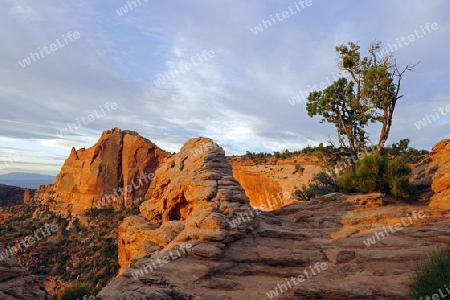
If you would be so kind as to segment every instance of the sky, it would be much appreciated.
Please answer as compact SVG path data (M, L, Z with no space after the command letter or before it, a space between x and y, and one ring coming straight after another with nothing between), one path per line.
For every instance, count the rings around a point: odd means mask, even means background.
M450 106L450 19L450 2L443 0L390 0L368 1L347 0L333 1L317 0L301 1L211 0L167 1L77 0L3 0L0 6L0 103L0 174L19 171L56 175L73 148L91 147L104 131L115 127L136 131L166 151L177 152L188 139L200 136L210 137L225 149L227 155L240 155L246 151L271 152L286 149L295 150L336 139L334 124L321 124L319 117L310 118L306 113L304 100L292 101L300 92L306 93L334 80L339 71L335 47L350 41L358 43L364 56L371 42L378 41L395 55L400 66L420 62L415 71L404 76L401 92L405 96L398 102L388 145L406 137L411 139L411 146L430 150L438 141L449 137ZM379 134L379 127L371 124L369 131L374 141Z

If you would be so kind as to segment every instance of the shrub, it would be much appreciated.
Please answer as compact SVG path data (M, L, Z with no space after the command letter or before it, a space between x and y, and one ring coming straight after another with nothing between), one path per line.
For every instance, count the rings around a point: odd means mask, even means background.
M358 161L354 166L349 168L340 175L338 179L338 184L340 191L349 193L356 192L369 193L384 190L383 175L385 171L387 163L386 159L377 155L370 155Z
M378 155L371 155L365 157L360 160L353 166L344 171L338 178L338 184L340 191L348 193L357 192L366 193L381 192L405 199L414 197L414 191L409 182L409 178L412 171L405 159L399 158L392 160L386 158Z
M310 189L313 194L316 195L324 195L335 192L339 191L339 188L337 184L337 178L335 173L333 172L325 172L323 171L316 175L315 176L310 185Z
M416 300L423 299L429 299L435 294L439 294L439 289L445 292L445 285L449 284L450 272L450 243L443 248L434 250L426 261L419 265L418 265L411 278L411 286L410 299Z
M339 190L336 179L336 175L334 173L321 172L315 176L308 187L304 183L300 189L296 186L294 186L294 191L292 194L292 196L299 200L304 201L309 201L313 196L318 195L319 196L335 192Z
M303 165L297 164L295 165L295 169L292 174L294 174L298 172L300 173L304 173L303 172L305 169L305 167L301 166Z
M82 284L76 284L67 286L60 296L60 300L73 300L82 299L86 294L89 298L89 296L92 295L93 288L91 285L80 283Z
M303 184L300 190L297 186L294 186L294 191L292 194L292 196L298 200L303 201L309 201L314 195L311 191L311 189L304 184Z

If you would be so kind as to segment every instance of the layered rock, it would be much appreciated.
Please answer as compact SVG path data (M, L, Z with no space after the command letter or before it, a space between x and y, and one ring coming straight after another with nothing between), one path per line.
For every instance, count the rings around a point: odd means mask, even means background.
M447 140L443 140L434 146L430 155L431 160L433 164L435 170L435 174L432 178L432 183L433 195L431 199L430 206L431 207L439 208L443 209L450 210L450 139L445 139Z
M7 251L0 246L0 255L2 255L0 261L0 299L5 300L26 300L30 299L41 300L49 300L53 299L44 289L42 284L24 268L11 256L7 257L5 255L5 251Z
M231 228L229 221L240 213L250 210L249 201L244 191L232 175L232 169L222 148L214 143L214 147L205 148L205 145L213 145L212 140L203 138L189 140L177 154L169 158L159 167L148 191L145 202L140 206L141 216L128 217L119 228L119 264L123 267L133 258L149 255L167 247L172 247L182 243L188 242L192 244L209 241L216 243L226 243L244 234L252 226L252 222L238 228ZM196 155L193 155L195 149L207 149Z
M98 142L88 149L82 148L78 150L72 149L55 181L53 189L54 193L52 198L60 204L65 205L74 212L79 212L90 208L94 206L98 207L114 205L118 207L130 205L132 201L142 199L147 191L155 171L162 160L171 154L162 150L149 140L144 138L132 131L121 131L118 127L104 132ZM43 195L38 193L38 196L50 198L47 193Z
M27 203L28 202L33 198L34 194L34 190L30 189L26 188L28 189L25 189L24 194L24 203Z
M46 185L41 185L35 192L33 198L30 199L30 201L34 201L35 200L41 202L48 202L48 201L51 197L53 200L53 195L55 192L54 185L52 184L48 184Z
M264 299L277 288L278 296L271 296L280 299L408 299L410 276L416 264L427 257L431 250L450 241L450 234L447 229L450 224L449 212L422 206L403 204L379 194L348 197L342 194L335 193L303 203L293 203L273 212L255 212L252 218L244 219L256 221L254 230L239 238L226 241L227 232L217 232L219 241L195 241L193 250L185 255L147 272L145 268L150 263L150 257L137 256L117 278L99 293L99 299L107 299L117 294L119 299L139 298L150 299ZM151 227L143 228L142 221L135 218L127 220L128 232L137 240L139 233L142 246L147 241L143 232ZM173 239L175 223L164 228L160 227L160 239ZM148 249L161 248L156 233L149 238ZM302 282L290 280L302 275L306 278L305 272L311 277ZM159 251L160 255L167 255L169 246ZM316 266L327 266L318 271ZM151 259L155 260L159 256L154 254ZM247 226L247 222L242 222L240 226Z
M127 218L119 228L119 255L122 268L121 274L99 293L99 299L132 299L256 299L272 298L286 299L408 299L411 272L417 263L426 258L432 249L449 241L450 211L427 206L405 204L381 194L359 195L348 196L336 193L316 198L308 202L294 202L270 213L252 210L242 190L231 176L231 169L219 147L213 147L200 156L192 157L192 149L212 142L206 139L196 139L188 142L179 153L166 161L157 172L148 194L149 200L141 205L141 215ZM187 244L193 249L171 260L171 255ZM167 258L167 262L157 265L157 260ZM303 281L295 280L299 275L303 275Z
M256 209L269 210L275 210L296 200L291 196L295 186L300 187L304 184L307 185L313 178L315 174L319 173L322 170L318 164L302 162L303 171L296 172L295 169L296 162L289 161L291 164L263 164L255 166L248 166L237 163L233 163L233 175L244 189L250 200L251 206Z
M0 184L0 206L9 206L23 204L25 199L31 195L29 194L32 194L34 190L27 189L14 186L12 186Z

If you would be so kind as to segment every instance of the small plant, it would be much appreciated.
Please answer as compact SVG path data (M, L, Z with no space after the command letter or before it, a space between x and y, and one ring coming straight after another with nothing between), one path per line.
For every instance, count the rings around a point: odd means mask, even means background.
M85 295L89 299L90 295L92 295L93 288L91 285L80 283L82 284L76 284L68 286L66 288L62 293L60 297L60 300L73 300L82 299Z
M314 195L311 191L311 189L304 184L303 184L301 188L300 189L296 186L294 186L294 191L292 194L293 197L300 201L310 201L310 200Z
M301 166L303 165L297 164L296 163L295 168L292 174L294 174L298 172L302 174L305 169L305 167Z
M301 201L309 201L313 197L317 195L322 196L331 193L336 192L340 189L337 184L337 179L334 173L321 172L315 175L314 179L310 182L309 187L303 184L300 189L296 186L294 186L294 191L292 194L293 197Z
M416 300L423 299L429 299L435 294L439 294L440 290L445 292L445 289L449 282L450 274L450 244L448 244L443 248L434 250L426 261L419 265L418 265L411 278L411 286L410 299Z
M310 185L310 189L313 194L316 195L324 195L335 192L339 191L339 186L338 188L336 173L335 175L334 171L329 173L323 171L317 174L312 181Z

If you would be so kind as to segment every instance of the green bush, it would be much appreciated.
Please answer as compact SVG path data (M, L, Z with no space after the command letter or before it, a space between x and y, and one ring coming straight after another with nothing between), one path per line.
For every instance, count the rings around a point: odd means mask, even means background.
M300 189L296 186L294 186L294 191L292 194L293 197L301 201L309 201L313 196L318 195L320 196L339 191L336 176L333 171L332 173L322 172L314 176L314 179L310 183L308 187L303 184Z
M92 295L93 287L90 285L80 283L82 284L76 284L68 286L65 289L62 293L60 297L60 300L74 300L81 299L86 295L88 296Z
M301 166L303 165L297 164L295 165L295 169L292 174L294 174L298 172L300 173L304 173L303 172L305 169L305 167Z
M339 190L343 192L350 193L357 192L364 193L381 192L405 199L414 197L414 191L408 182L412 171L405 159L399 158L393 160L389 160L379 155L371 155L363 158L354 165L346 170L339 176L338 181Z
M303 201L309 201L314 195L311 191L311 189L304 184L303 184L301 188L300 189L296 186L294 186L294 191L292 194L292 196L298 200Z
M412 276L411 281L411 286L410 299L416 300L423 299L430 299L435 294L439 294L439 288L445 293L445 285L449 285L450 273L450 243L443 248L435 250L431 253L428 259L417 267Z
M313 195L318 195L320 196L339 191L339 188L337 184L337 179L336 175L333 170L333 172L321 172L315 176L310 185L310 189Z

